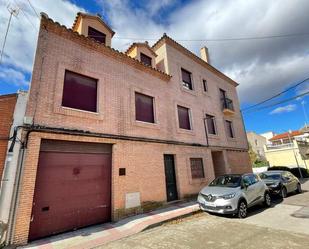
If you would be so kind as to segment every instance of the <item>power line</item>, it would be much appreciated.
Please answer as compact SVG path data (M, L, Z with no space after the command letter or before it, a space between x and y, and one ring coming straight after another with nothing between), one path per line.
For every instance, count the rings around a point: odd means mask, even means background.
M33 27L36 31L37 33L38 31L37 27L33 24L33 23L28 16L23 10L21 7L20 9L22 13L28 21Z
M260 105L273 99L280 96L281 95L295 88L309 80L309 77L300 82L294 85L279 93L273 96L258 103L251 106L247 107L243 109L242 110L242 111L246 111Z
M222 38L218 38L206 39L208 38L202 39L174 39L178 41L189 42L217 42L234 41L253 40L275 39L280 38L287 38L303 36L309 36L309 33L296 33L292 34L273 35L265 36L260 36L246 37L242 37ZM157 38L146 38L126 37L119 37L115 36L114 39L133 40L157 40Z
M4 54L4 50L6 43L7 37L9 30L11 22L11 21L13 14L16 18L19 12L19 8L14 8L9 5L8 4L7 8L10 13L10 15L6 31L3 44L0 57L0 63L1 65L3 54Z
M30 6L36 15L39 19L40 21L40 17L33 5L31 4L30 0L27 0Z
M279 105L284 103L289 102L300 97L302 97L309 94L309 91L305 92L296 96L283 100L273 104L261 107L255 110L250 111L250 112L244 113L242 114L247 114L257 112L262 110L265 109Z

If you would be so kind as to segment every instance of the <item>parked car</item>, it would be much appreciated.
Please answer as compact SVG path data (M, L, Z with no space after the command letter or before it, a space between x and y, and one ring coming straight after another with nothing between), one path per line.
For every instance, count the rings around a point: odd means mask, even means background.
M255 174L251 173L249 174L227 174L218 177L200 191L198 198L198 202L201 210L212 213L227 214L236 214L240 218L245 218L247 215L247 208L262 203L267 207L271 206L271 199L269 191L265 183Z
M290 193L296 191L297 193L301 193L302 192L301 185L297 177L296 177L291 173L287 171L277 170L271 170L273 171L268 171L261 173L260 172L260 177L265 183L268 187L270 191L270 193L279 195L283 198L286 198L288 193Z
M292 172L291 173L298 178L300 178L301 176L299 171L301 171L302 175L302 177L306 178L309 178L309 171L306 169L302 167L300 167L300 168L295 165L294 167L280 166L273 166L268 168L268 171L279 170Z

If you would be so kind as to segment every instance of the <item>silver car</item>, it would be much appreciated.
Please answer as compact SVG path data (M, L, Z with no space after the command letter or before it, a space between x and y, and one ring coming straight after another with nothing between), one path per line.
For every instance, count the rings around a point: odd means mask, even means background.
M268 208L271 204L271 197L268 188L264 182L260 179L258 175L250 173L251 174L227 174L218 177L200 191L198 198L198 202L201 210L213 213L228 214L236 214L240 218L245 218L247 215L247 208L262 203Z

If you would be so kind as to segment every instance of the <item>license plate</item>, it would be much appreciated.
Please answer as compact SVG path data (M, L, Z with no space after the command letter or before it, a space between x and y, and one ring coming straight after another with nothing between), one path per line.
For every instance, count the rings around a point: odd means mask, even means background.
M207 202L205 202L206 207L207 206L216 207L215 203Z

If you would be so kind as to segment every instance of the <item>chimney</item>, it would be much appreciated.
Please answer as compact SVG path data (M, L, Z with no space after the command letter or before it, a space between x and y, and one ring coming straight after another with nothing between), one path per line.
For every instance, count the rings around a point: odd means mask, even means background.
M210 64L210 60L208 50L209 49L205 46L200 49L201 59L205 61Z

